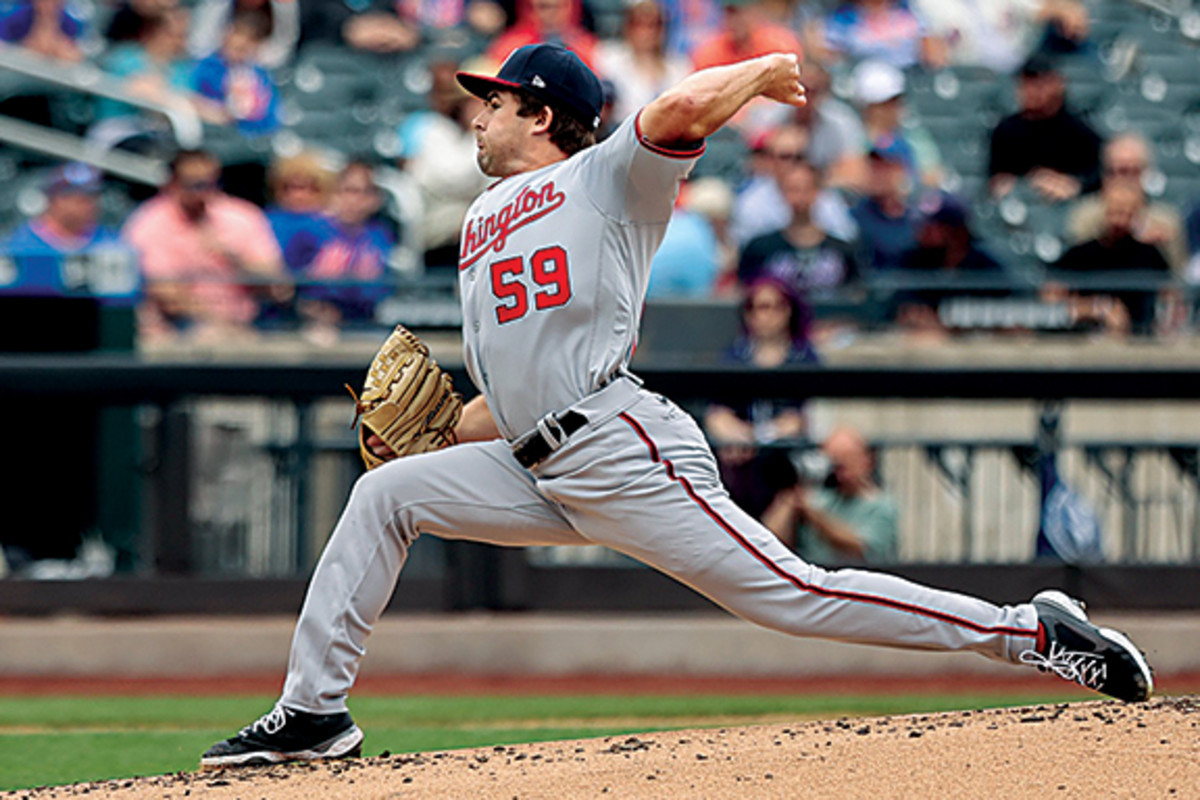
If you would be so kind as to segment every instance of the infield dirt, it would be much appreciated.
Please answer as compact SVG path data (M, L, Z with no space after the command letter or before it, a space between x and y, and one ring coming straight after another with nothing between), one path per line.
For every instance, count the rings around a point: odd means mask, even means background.
M4 796L22 798L111 797L126 800L173 798L447 798L549 800L581 798L732 798L835 797L839 800L890 798L1121 798L1200 797L1200 698L1185 695L1129 705L1104 701L986 710L668 732L444 752L380 756L319 765L293 765L186 773L13 792Z

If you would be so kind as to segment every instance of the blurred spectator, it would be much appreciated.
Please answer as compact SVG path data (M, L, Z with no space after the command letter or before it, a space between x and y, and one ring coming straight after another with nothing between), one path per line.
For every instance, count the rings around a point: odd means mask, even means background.
M740 189L735 200L731 220L731 235L738 246L743 247L753 238L785 227L791 218L791 212L781 193L779 182L794 164L806 160L809 144L809 135L806 129L797 125L784 125L767 133L753 161L756 172ZM813 221L830 235L849 241L857 237L857 229L842 194L826 188L819 194L812 212Z
M713 403L705 413L705 429L714 442L722 479L734 500L746 511L756 517L762 514L777 492L795 482L795 474L784 451L777 449L760 450L761 446L800 439L805 435L807 424L802 403L792 398L758 399L736 408ZM742 334L726 354L723 363L767 369L817 363L818 357L807 337L810 312L789 284L768 276L756 280L747 287L741 318Z
M690 58L694 50L700 43L720 29L723 11L721 0L663 0L660 4L665 13L667 22L667 48L670 53Z
M293 156L280 159L272 165L268 178L273 204L267 208L266 214L282 253L284 263L293 274L298 274L314 260L317 251L313 243L317 237L303 234L320 230L326 227L323 216L331 195L335 176L315 152L306 151Z
M799 484L779 493L763 516L764 524L809 563L824 565L889 563L898 556L898 510L894 499L873 481L874 460L867 444L859 433L847 428L839 428L830 434L822 448L831 470L825 480L813 480L821 476L809 476Z
M125 89L138 97L161 104L190 103L193 63L186 55L185 40L188 24L188 12L184 9L175 8L144 20L137 42L123 42L112 47L102 58L101 66L114 77L125 79ZM129 104L106 98L97 98L95 114L96 122L89 131L89 140L105 146L120 145L128 149L136 149L135 137L150 137L143 144L151 150L173 144L170 133L158 115L147 114Z
M893 147L873 149L869 154L869 171L867 195L850 211L858 227L860 245L870 267L877 270L900 268L904 254L916 245L915 230L917 222L916 210L910 201L911 183L908 177L904 153Z
M652 260L647 296L654 299L687 297L700 298L711 296L715 293L722 266L722 252L721 243L710 217L693 205L694 196L701 196L701 207L707 202L709 211L721 212L719 208L714 209L721 201L713 202L703 194L708 190L702 183L707 180L710 184L714 179L701 179L700 192L695 192L695 184L684 184L662 241ZM732 197L724 198L731 203Z
M104 36L110 46L118 43L138 41L142 37L143 27L147 21L158 17L168 11L177 7L177 0L121 0L109 20Z
M902 269L923 272L946 281L946 288L929 288L898 292L893 299L894 311L891 315L897 323L911 330L939 333L942 329L937 313L939 304L950 297L1004 297L1013 293L1005 285L1007 274L1006 268L980 246L970 229L970 209L961 198L940 192L931 192L917 203L920 215L916 231L916 246L903 255L900 265ZM983 276L995 280L996 286L976 287L968 285L953 285L953 277L961 275Z
M289 62L294 54L300 33L300 0L202 0L194 6L188 44L189 52L197 59L203 58L219 49L231 21L237 16L253 16L259 18L266 33L257 50L256 57L259 64L268 69L275 69Z
M334 6L332 24L325 26L303 25L305 31L317 31L323 28L330 34L339 30L343 42L352 48L369 52L389 54L410 51L419 44L421 36L419 27L399 14L399 6L390 2L343 3L337 0L324 0L313 5L320 6Z
M853 63L866 59L881 60L900 69L906 69L922 62L931 67L939 67L945 64L945 47L941 41L928 35L921 19L901 0L853 0L842 4L824 19L822 42L824 50L822 61L848 60Z
M794 111L794 121L809 132L808 160L826 176L826 186L832 188L861 189L866 184L867 165L865 157L867 136L859 116L854 109L831 94L829 75L820 64L810 61L803 64L802 73L807 99L806 105Z
M725 181L716 177L704 177L688 181L684 186L683 195L684 208L701 216L708 222L716 241L717 279L713 289L715 294L723 294L737 288L737 273L738 249L732 238L730 220L735 196Z
M478 147L471 121L482 107L481 101L461 88L454 76L460 65L455 54L446 52L431 56L430 67L432 82L427 109L408 116L399 128L402 166L419 188L424 208L419 220L421 244L426 267L449 267L456 270L459 256L459 237L467 209L474 200L491 182L479 169L475 157ZM483 67L462 65L465 70L490 74L493 70Z
M582 26L582 0L517 0L517 14L515 24L493 41L487 52L488 57L499 64L513 51L525 45L545 42L559 44L573 51L590 67L597 69L597 39Z
M1185 271L1185 278L1189 285L1200 285L1200 202L1194 200L1186 218L1186 230L1189 259Z
M665 47L665 14L655 0L637 0L626 7L621 40L601 42L596 59L599 72L612 82L615 93L614 107L608 121L615 124L634 113L691 72L691 65L686 57L668 53Z
M905 121L904 93L905 89L904 75L896 68L882 61L871 60L858 63L853 73L856 100L861 110L866 140L865 151L874 148L894 148L903 155L910 178L914 184L937 186L943 175L941 158L936 144L928 132L918 124Z
M85 58L79 44L85 29L83 19L74 13L64 0L19 0L0 9L0 41L19 45L41 56L62 61L76 62Z
M193 84L196 91L222 110L230 121L245 135L258 136L274 132L279 124L278 115L279 97L278 90L270 74L257 63L257 53L266 32L263 18L255 16L240 16L232 19L227 27L221 49L198 62L193 73Z
M481 36L492 38L504 25L504 11L491 0L321 0L303 0L300 5L302 43L322 42L343 44L358 50L385 54L409 51L420 43L423 29L436 31L465 24Z
M715 66L724 65L774 52L790 52L802 55L802 47L797 37L787 28L769 21L758 6L757 0L723 0L724 14L722 25L719 31L701 42L693 52L693 62L697 70Z
M829 236L812 218L814 204L822 189L820 173L810 164L802 161L791 166L780 179L779 183L783 198L790 212L790 219L786 227L751 240L743 250L738 269L739 279L745 286L764 276L771 276L792 286L797 293L807 294L835 289L854 282L860 277L854 247L845 241Z
M803 56L803 49L797 36L785 27L771 21L763 11L758 0L722 0L724 11L721 28L699 44L692 55L696 70L725 65L774 52L788 52ZM750 137L786 122L792 111L792 107L773 102L763 97L757 97L743 107L729 124Z
M303 281L297 293L297 307L308 336L316 342L326 344L336 340L339 326L346 321L359 322L372 320L376 304L391 292L387 263L394 241L389 231L374 218L381 208L382 196L375 183L373 167L365 162L353 161L339 173L323 225L300 230L292 238L292 246L312 252L312 259L300 269Z
M1074 246L1065 253L1054 267L1059 270L1094 274L1107 271L1142 272L1165 275L1170 273L1170 267L1159 248L1138 239L1135 232L1144 224L1146 212L1145 196L1139 184L1130 180L1108 182L1101 193L1104 215L1104 224L1097 237ZM1068 296L1076 315L1118 333L1127 331L1148 332L1153 324L1158 292L1151 289L1143 291L1120 291L1108 292L1093 290L1073 292ZM1045 291L1052 300L1062 295L1063 286L1049 286Z
M1101 139L1085 122L1066 108L1064 80L1049 57L1037 53L1026 61L1020 72L1017 88L1020 110L1000 122L992 132L989 167L990 189L995 197L1010 193L1019 178L1025 177L1033 188L1048 201L1063 202L1096 185L1099 170Z
M162 340L185 331L204 341L246 336L258 312L257 296L264 293L279 299L288 295L280 250L264 213L254 205L226 194L219 189L220 163L213 155L202 151L183 151L171 163L171 178L160 194L138 207L125 224L122 236L138 251L147 285L146 300L139 313L139 329L147 341Z
M1145 211L1134 232L1137 240L1158 246L1177 274L1183 274L1187 258L1183 218L1179 210L1168 202L1147 200ZM1116 136L1104 144L1102 155L1101 187L1113 181L1131 180L1144 187L1148 171L1153 168L1152 150L1148 141L1139 133L1127 133ZM1104 203L1100 194L1093 194L1079 200L1072 208L1067 221L1067 232L1072 244L1098 238L1105 223Z
M101 274L83 264L70 265L61 257L92 253L102 246L110 252L129 251L120 245L116 232L99 224L99 198L103 185L100 173L92 167L81 163L70 163L54 169L43 187L47 206L41 214L17 227L0 245L0 252L11 259L16 268L15 280L4 281L4 292L33 296L61 296L79 293L112 294L114 289L123 289L122 295L132 295L138 284L136 270L131 258L108 262L104 267L118 270L111 274ZM95 286L97 280L109 280L109 285Z
M946 59L950 65L983 67L998 73L1011 74L1035 51L1074 52L1086 42L1090 24L1086 5L1076 0L912 0L914 10L927 24L930 32L947 44Z
M501 4L490 0L401 0L398 4L401 16L419 29L427 31L445 30L465 25L480 36L490 39L499 33L506 25L506 16Z

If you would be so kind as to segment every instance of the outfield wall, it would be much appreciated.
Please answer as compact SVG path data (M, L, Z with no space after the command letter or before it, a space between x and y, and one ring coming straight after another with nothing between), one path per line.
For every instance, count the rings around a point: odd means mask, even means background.
M917 677L947 673L1001 676L1016 675L1011 667L970 654L934 654L793 638L720 614L687 613L666 615L457 614L453 615L389 614L377 625L364 665L364 676L406 674L563 676L578 674L781 677L876 676ZM96 619L92 618L10 619L0 621L0 677L89 677L98 678L250 676L284 674L294 618L289 616L227 618ZM1093 615L1099 622L1125 630L1144 650L1160 675L1200 672L1200 613L1167 614L1115 613Z

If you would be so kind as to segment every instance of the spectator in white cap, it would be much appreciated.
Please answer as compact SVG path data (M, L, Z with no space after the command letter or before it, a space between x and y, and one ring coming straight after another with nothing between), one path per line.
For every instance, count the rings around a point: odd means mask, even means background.
M927 131L917 124L905 119L904 95L906 86L903 72L884 61L872 60L860 63L852 73L856 101L861 113L866 137L863 150L895 147L905 154L910 177L914 183L936 187L942 178L943 168L938 148Z

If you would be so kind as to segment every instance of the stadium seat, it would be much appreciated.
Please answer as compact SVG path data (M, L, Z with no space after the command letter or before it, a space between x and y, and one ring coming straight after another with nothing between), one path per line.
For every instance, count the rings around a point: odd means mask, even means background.
M705 153L698 161L693 172L693 177L717 177L736 187L744 176L744 168L748 153L748 149L741 135L731 128L724 128L708 138Z
M297 69L293 87L287 91L287 98L304 110L324 110L335 106L344 107L350 104L375 103L379 88L379 83L373 76L343 73L322 73L311 67Z

